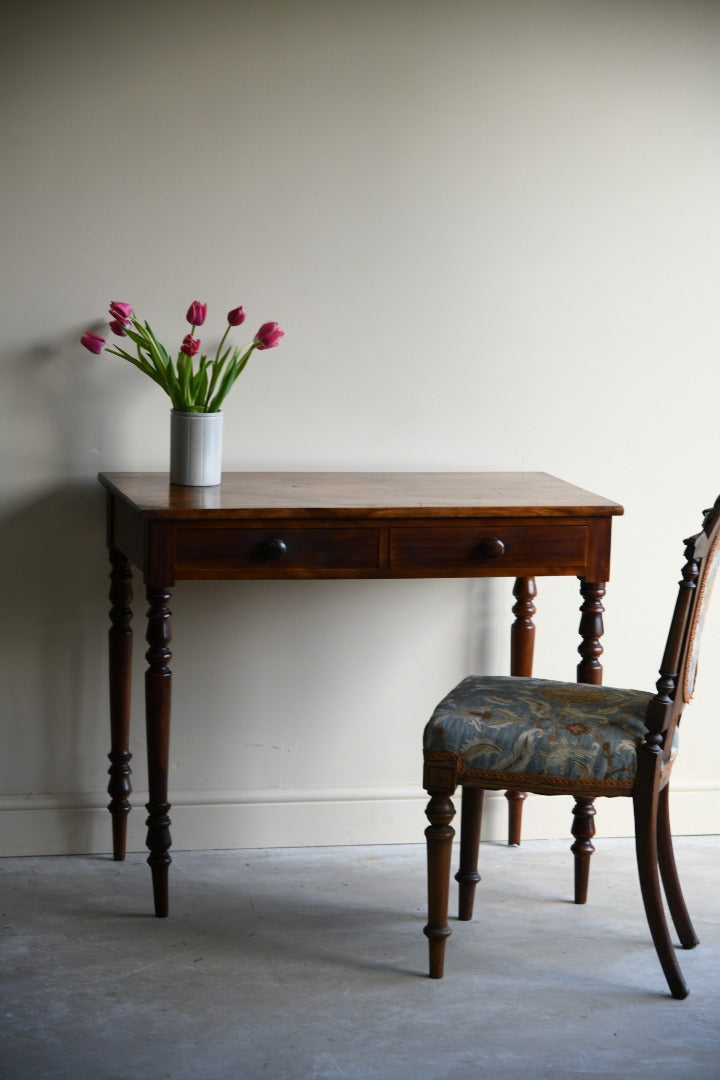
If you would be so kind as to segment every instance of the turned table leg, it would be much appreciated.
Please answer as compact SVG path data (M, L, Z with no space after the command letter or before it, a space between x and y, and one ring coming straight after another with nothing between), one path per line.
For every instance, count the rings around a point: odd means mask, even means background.
M582 658L577 668L577 681L601 686L603 671L600 660L603 650L600 640L604 632L603 619L604 608L602 602L605 592L605 583L592 583L580 578L580 591L583 599L579 632L582 640L577 649ZM586 904L591 857L595 849L591 841L595 833L594 818L595 814L594 799L576 797L573 811L574 819L572 830L575 842L571 847L574 857L575 875L574 901L578 904Z
M111 798L108 808L112 816L113 856L116 861L125 860L126 851L127 816L131 808L129 797L132 793L129 740L130 731L131 681L133 635L131 627L132 613L132 572L128 559L116 549L111 549L109 554L111 563L110 610L111 625L108 634L109 656L109 684L111 741L108 792Z
M581 615L579 630L581 642L577 649L582 658L577 668L577 681L601 686L603 670L599 659L603 652L600 640L604 631L603 618L604 608L602 602L606 590L604 583L592 583L580 578L580 590L583 601L580 609Z
M515 619L511 629L511 675L528 677L532 676L535 633L535 626L533 620L536 610L533 601L537 594L535 577L522 577L516 579L513 591L516 602L512 609ZM517 846L521 843L522 811L526 793L518 791L507 791L505 795L508 802L508 845Z
M171 635L169 602L171 594L165 587L147 587L147 597L149 606L146 638L149 647L146 656L148 664L145 681L149 800L147 804L147 846L150 852L147 860L152 872L153 892L156 917L168 916L168 871L171 860L169 853L171 843L168 792L169 742L171 702L171 671L169 665L172 656L169 646Z

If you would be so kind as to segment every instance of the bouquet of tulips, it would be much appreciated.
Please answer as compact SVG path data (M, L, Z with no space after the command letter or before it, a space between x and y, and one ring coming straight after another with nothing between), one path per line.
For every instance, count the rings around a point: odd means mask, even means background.
M264 350L277 346L284 333L276 322L267 322L260 327L250 345L241 349L225 344L231 329L245 322L245 312L241 306L231 310L227 316L227 326L212 360L203 354L194 362L202 343L195 336L196 329L204 324L208 305L194 300L185 315L192 330L185 337L174 360L158 340L147 322L141 322L134 313L131 304L113 300L110 305L110 330L120 338L128 338L136 347L135 355L116 343L106 351L128 361L158 384L170 397L173 409L179 412L210 413L219 411L225 398L248 362L254 350ZM105 337L86 331L80 341L91 353L100 354L106 346Z

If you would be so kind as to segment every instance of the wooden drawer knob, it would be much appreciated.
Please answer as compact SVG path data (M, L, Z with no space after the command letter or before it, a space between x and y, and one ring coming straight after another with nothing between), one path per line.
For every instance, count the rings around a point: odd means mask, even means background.
M264 558L270 561L275 561L281 559L287 552L287 545L282 539L278 538L267 539L262 545L261 553Z
M482 557L490 560L499 559L505 554L505 546L502 539L489 537L482 540L479 546L479 552Z

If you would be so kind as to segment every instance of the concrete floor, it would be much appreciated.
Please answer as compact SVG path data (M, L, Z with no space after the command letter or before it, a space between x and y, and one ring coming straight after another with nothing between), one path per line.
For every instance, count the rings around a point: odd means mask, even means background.
M453 922L444 980L426 978L424 848L419 846L177 853L171 871L171 917L160 921L151 916L149 872L140 854L119 865L102 856L0 859L1 994L0 1075L5 1079L169 1080L230 1078L284 1080L463 1080L467 1078L720 1077L720 838L680 837L676 843L679 868L701 945L681 957L691 994L684 1002L670 999L650 940L639 897L631 840L596 840L588 906L569 903L572 874L567 842L527 842L519 849L483 844L476 919L468 924Z

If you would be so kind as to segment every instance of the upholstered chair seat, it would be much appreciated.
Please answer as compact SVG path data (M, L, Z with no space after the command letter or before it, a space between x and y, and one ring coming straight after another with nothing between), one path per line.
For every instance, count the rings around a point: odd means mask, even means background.
M437 706L424 732L424 748L429 751L444 752L462 759L464 776L481 782L484 787L498 789L521 782L529 792L582 794L590 796L630 793L635 779L638 747L646 734L644 719L652 694L648 692L529 678L485 676L470 676L462 680Z

